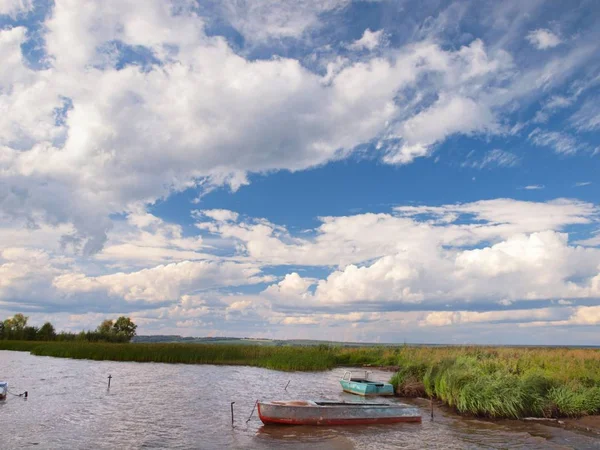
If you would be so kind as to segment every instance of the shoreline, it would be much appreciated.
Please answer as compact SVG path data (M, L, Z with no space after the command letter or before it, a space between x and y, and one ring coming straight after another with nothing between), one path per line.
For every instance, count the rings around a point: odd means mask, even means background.
M600 420L584 418L600 415L600 351L576 349L528 349L477 347L387 347L378 346L355 348L320 346L266 346L207 344L128 344L52 341L0 341L0 350L29 351L32 355L76 359L163 363L249 366L282 371L324 371L336 368L358 368L389 373L396 395L403 397L430 397L453 408L458 414L489 419L560 418L574 427L592 430L600 428ZM388 376L379 374L382 379Z

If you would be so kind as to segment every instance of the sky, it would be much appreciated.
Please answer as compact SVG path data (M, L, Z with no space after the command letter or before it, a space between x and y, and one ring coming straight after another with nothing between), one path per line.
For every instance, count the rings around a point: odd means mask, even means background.
M24 312L33 326L50 321L60 330L94 329L103 319L128 315L138 324L138 333L404 343L600 345L600 4L595 1L524 1L178 0L0 0L0 318Z

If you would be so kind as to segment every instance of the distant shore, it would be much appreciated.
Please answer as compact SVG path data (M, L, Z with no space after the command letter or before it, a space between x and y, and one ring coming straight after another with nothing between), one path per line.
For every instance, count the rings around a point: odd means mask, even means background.
M139 343L121 344L74 342L0 341L0 350L28 351L35 355L79 359L143 362L228 365L246 365L286 371L321 371L339 367L370 367L396 371L390 380L398 395L406 397L433 397L462 414L491 418L573 418L600 414L600 350L576 348L459 347L455 346L386 346L380 345L353 347L323 345L280 345L159 343ZM592 422L597 429L599 418Z

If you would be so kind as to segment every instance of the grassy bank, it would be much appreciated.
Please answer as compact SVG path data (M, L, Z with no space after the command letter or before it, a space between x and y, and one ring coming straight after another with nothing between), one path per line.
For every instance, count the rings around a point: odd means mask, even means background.
M600 351L591 349L541 348L441 347L405 347L400 350L397 363L402 368L391 380L400 394L411 396L427 395L435 397L460 412L479 416L501 418L542 417L575 417L585 415L600 414Z
M247 365L287 371L313 371L324 370L343 365L350 366L367 364L376 365L392 365L397 359L398 349L382 347L356 348L346 348L323 346L300 347L296 346L281 346L277 347L256 345L166 344L116 344L75 342L0 341L0 350L30 351L33 355L81 359L123 361L198 364L214 364Z
M30 351L33 355L80 359L172 363L247 365L287 371L319 371L341 366L397 366L401 369L391 379L399 394L405 396L433 396L462 413L495 418L550 417L577 417L585 415L600 414L600 350L589 349L489 347L401 347L379 346L366 347L312 346L280 346L212 344L116 344L77 342L0 341L0 350Z

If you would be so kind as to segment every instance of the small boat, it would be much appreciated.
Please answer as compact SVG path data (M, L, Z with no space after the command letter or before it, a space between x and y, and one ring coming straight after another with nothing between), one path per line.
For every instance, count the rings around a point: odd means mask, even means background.
M421 417L418 408L404 404L349 402L297 400L293 401L280 401L258 402L258 413L261 421L265 424L308 425L340 425L363 424L380 424L404 422L421 422Z
M7 396L8 390L8 384L9 383L0 381L0 400L5 400Z
M369 371L364 371L364 377L354 377L352 372L346 371L339 381L344 391L350 393L364 396L381 395L379 396L394 395L394 389L392 384L388 383L369 380Z

